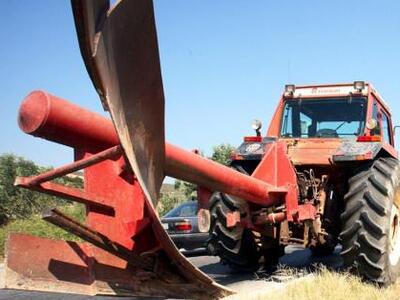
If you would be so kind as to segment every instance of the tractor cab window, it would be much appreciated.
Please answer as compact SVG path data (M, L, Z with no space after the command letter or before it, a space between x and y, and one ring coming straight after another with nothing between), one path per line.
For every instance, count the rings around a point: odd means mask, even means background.
M382 126L383 136L383 140L388 143L391 144L390 131L390 126L389 119L385 112L382 111Z
M370 134L373 135L381 135L381 132L380 119L378 105L375 99L373 106L372 114L372 118L376 120L377 122L377 126L373 129L371 130Z
M325 137L330 138L348 138L355 137L363 133L365 124L366 106L366 102L365 98L340 98L328 99L307 99L289 100L285 103L281 128L281 136L291 138L321 138Z
M164 217L170 218L168 217L192 217L197 215L198 206L197 201L189 201L191 202L186 202L176 207L167 213Z

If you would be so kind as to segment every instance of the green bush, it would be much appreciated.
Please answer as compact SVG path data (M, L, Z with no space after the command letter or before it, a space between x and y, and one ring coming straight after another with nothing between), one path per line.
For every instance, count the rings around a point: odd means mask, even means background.
M221 144L213 147L213 154L209 159L224 165L228 166L231 161L231 154L236 148L230 144ZM176 190L182 191L185 196L187 200L192 199L196 199L197 195L197 187L195 184L179 180L176 180L174 186ZM171 201L168 198L167 201ZM161 197L161 201L163 200Z
M29 176L36 175L45 171L49 170L49 168L41 168L31 161L11 154L4 154L0 156L0 225L6 224L11 220L27 218L34 214L36 214L46 207L52 207L60 205L64 205L71 202L65 200L61 200L55 197L21 188L16 188L14 185L14 181L17 176ZM82 187L82 180L79 178L72 178L64 177L56 180L56 182L75 187Z
M230 144L225 143L227 144L221 144L217 146L213 147L213 153L210 159L219 163L227 166L230 164L231 160L231 155L232 153L236 148Z
M165 193L165 194L162 193L160 197L160 201L157 207L157 210L160 216L162 216L172 209L180 203L186 200L184 199L186 198L179 197Z
M81 241L76 235L71 234L64 230L41 219L40 215L36 214L31 216L30 218L16 220L9 222L9 224L0 227L0 257L4 257L5 242L9 233L21 233L30 234L36 236L45 237L55 239L74 241ZM85 217L85 209L84 205L80 204L76 204L72 205L66 205L58 208L67 215L72 217L82 223L84 223Z

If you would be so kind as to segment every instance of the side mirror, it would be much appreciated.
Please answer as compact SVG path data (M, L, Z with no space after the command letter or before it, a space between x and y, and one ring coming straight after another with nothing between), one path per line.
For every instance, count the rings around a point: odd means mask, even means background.
M397 134L396 133L396 129L400 128L400 125L396 125L395 127L394 125L393 131L393 135Z

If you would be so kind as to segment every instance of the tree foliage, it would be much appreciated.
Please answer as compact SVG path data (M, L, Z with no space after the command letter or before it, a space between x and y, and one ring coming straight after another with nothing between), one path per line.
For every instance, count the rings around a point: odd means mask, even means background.
M230 144L226 143L225 144L221 144L217 146L213 147L213 153L211 157L209 158L211 159L222 164L227 166L230 164L232 151L233 152L236 148Z
M59 203L55 197L21 188L14 187L14 181L17 176L29 176L36 175L49 169L40 167L31 161L11 154L4 154L0 156L0 225L5 224L11 219L26 218L40 211L44 208L50 206L55 206ZM78 178L72 178L64 177L57 180L60 183L75 187L82 187L82 180Z
M227 166L230 164L232 151L234 151L235 147L228 143L224 143L213 147L213 153L211 157L208 157L212 160ZM174 185L175 189L183 192L186 198L186 200L191 199L195 199L197 195L196 191L197 187L195 184L179 180L176 180Z
M180 203L184 201L184 198L172 194L166 193L161 193L160 198L160 202L157 207L157 210L160 216L162 216L164 215Z

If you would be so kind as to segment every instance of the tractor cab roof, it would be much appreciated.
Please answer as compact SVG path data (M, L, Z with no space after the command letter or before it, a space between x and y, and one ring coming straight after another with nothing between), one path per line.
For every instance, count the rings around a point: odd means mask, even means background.
M353 83L327 84L315 85L303 85L297 86L290 84L291 85L286 85L282 97L283 100L292 99L305 99L303 98L312 99L333 98L353 96L363 96L367 97L372 93L375 97L388 112L390 113L389 107L383 99L375 89L372 84L367 82L361 81L356 81Z

